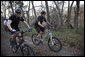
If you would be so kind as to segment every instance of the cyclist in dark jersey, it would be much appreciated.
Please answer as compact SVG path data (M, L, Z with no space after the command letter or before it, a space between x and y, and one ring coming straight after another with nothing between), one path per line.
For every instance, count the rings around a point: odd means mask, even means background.
M37 30L39 38L41 38L41 37L45 30L44 26L42 24L43 20L44 21L49 25L51 25L46 19L45 17L46 13L45 11L42 11L40 16L38 16L37 20L35 22L35 29Z
M13 40L14 40L15 43L17 35L19 38L21 44L22 37L21 39L21 34L15 34L16 31L20 31L19 27L18 26L19 22L21 21L27 25L29 29L33 29L31 28L30 27L27 22L23 19L24 18L20 16L22 11L20 8L15 10L15 14L13 14L9 17L7 25L9 29L10 33L11 32Z

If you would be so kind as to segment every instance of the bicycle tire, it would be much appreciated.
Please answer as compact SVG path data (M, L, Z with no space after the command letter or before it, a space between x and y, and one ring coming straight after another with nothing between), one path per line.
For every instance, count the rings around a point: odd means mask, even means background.
M39 45L40 43L40 41L37 37L37 35L39 34L36 33L32 34L32 41L34 45ZM34 36L35 36L35 37L34 38ZM38 39L35 39L36 38ZM36 43L36 41L37 41L37 42Z
M57 40L57 41L59 44L59 48L57 49L58 48L53 48L50 44L51 41L49 37L48 44L48 45L51 51L58 52L62 49L62 45L60 40L58 38L54 37L51 38L56 40ZM55 46L57 44L56 42ZM56 50L55 51L55 49L56 49Z
M16 45L17 44L13 43L13 39L11 37L9 40L11 48L14 53L17 51ZM15 51L14 52L14 50L15 50Z
M22 56L35 56L35 52L34 52L33 48L26 44L23 44L25 45L21 48ZM25 51L26 51L26 52L25 53ZM26 53L28 54L25 54Z

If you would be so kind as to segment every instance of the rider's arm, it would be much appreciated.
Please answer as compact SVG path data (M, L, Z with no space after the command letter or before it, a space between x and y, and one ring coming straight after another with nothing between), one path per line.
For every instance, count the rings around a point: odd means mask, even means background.
M45 27L39 22L41 21L38 21L38 25L41 27Z
M49 25L52 25L47 21L46 23Z
M29 24L25 21L23 17L20 17L20 21L21 21L26 24L28 28L30 28Z
M29 24L25 21L23 21L28 27L29 28L30 28Z
M10 31L11 30L12 31L13 30L11 26L12 21L10 20L8 20L7 25Z
M46 19L45 17L44 21L50 26L51 25Z

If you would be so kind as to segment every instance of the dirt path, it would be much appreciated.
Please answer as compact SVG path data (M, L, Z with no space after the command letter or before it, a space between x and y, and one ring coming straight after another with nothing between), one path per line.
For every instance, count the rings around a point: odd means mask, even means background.
M4 56L21 56L21 53L18 51L17 53L13 53L11 49L10 50L9 40L10 36L9 33L5 33L1 32L1 55ZM19 53L18 54L18 52L19 52Z
M32 45L37 54L37 55L42 56L80 56L84 55L83 52L77 49L70 47L69 47L65 45L64 44L62 50L58 52L54 52L50 50L48 46L47 41L44 41L44 45L39 44L41 45L37 46L35 46L32 42L31 37L26 37L28 36L24 37L28 40L29 40L29 44Z
M25 36L26 40L27 40L29 45L33 48L36 53L37 56L83 56L84 55L83 52L77 49L63 45L63 46L62 50L56 53L57 52L50 51L49 47L47 46L47 42L44 42L44 45L41 45L41 44L38 46L36 46L32 43L31 38L32 37ZM1 31L1 55L4 56L21 56L21 54L19 50L17 53L13 53L9 47L10 46L9 43L9 37L8 39L9 35L8 33L2 33Z

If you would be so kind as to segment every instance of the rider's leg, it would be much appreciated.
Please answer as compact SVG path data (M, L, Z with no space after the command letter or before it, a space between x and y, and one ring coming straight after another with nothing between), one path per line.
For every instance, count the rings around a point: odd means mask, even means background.
M19 38L18 36L19 42L20 45L22 42L22 40L21 33L18 34Z
M17 44L16 43L16 39L17 35L16 34L12 34L13 43Z
M42 35L46 32L44 31L40 31L38 34L39 39L41 39Z
M43 33L41 30L38 34L39 39L41 39L41 37Z
M45 30L45 28L40 27L39 30L40 28L39 33L39 37L40 39L43 34Z
M38 33L38 38L41 39L42 31L41 32L40 27L35 27L35 28Z
M12 36L13 38L13 42L16 43L16 37L18 37L19 41L19 43L20 45L22 40L21 33L17 34L13 34Z
M14 34L12 36L14 41L16 41L16 36L18 35Z

